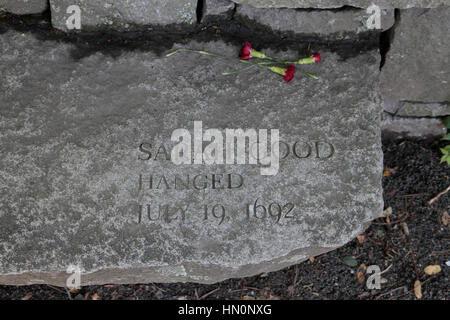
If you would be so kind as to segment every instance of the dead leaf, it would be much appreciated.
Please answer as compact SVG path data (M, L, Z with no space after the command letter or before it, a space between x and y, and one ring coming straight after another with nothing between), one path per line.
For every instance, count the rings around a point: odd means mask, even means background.
M367 269L366 265L363 263L358 267L357 272L357 277L358 281L360 284L364 282L365 278L365 273Z
M422 291L421 284L419 280L416 280L414 284L414 293L417 299L421 299L422 297Z
M100 298L97 293L95 293L91 296L91 300L99 300Z
M392 175L390 174L395 174L395 172L396 172L394 168L389 168L385 167L385 169L383 173L384 176L386 177Z
M29 300L31 298L32 294L32 292L28 292L21 300Z
M358 297L363 298L363 297L367 297L371 294L368 292L363 292L363 293L358 296Z
M260 296L257 297L256 300L281 300L281 297L277 296L271 292L270 288L265 288L261 290Z
M79 290L75 288L72 288L68 291L71 293L78 293Z
M311 263L314 263L315 259L314 257L310 257L309 260Z
M249 296L245 295L247 296L243 296L242 299L243 300L255 300L255 297Z
M446 227L450 222L450 217L447 211L444 211L442 215L442 222Z
M362 244L364 242L365 236L364 235L361 235L357 236L357 239L360 244Z
M409 236L409 229L406 223L404 222L402 222L401 225L402 228L404 233L405 233L406 236Z
M360 284L364 282L365 278L364 273L360 271L357 272L357 277L358 281Z
M438 273L441 272L441 267L438 265L430 265L426 267L425 266L424 272L428 275L433 275Z
M390 225L391 223L389 215L385 217L387 218L384 220L386 220L386 224Z
M386 217L390 215L391 213L392 215L392 209L393 208L390 207L386 208L383 212L383 216Z

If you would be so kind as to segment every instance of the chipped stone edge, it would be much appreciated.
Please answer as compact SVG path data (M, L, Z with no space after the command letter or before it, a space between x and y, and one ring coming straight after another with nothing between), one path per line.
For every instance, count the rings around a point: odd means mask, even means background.
M441 138L446 134L447 130L440 118L420 117L414 117L394 116L384 111L381 126L383 139L396 140L407 138L411 138L415 139L418 138L422 139Z
M247 0L231 0L239 5L243 4L250 5L256 8L280 8L303 9L316 9L320 10L325 9L339 9L345 6L352 6L356 8L366 9L369 6L356 3L339 3L332 4L324 3L318 3L315 5L310 4L309 2L303 4L300 0L296 3L291 4L284 1L279 1L275 0L270 4L266 4L259 2L261 1L256 2ZM438 3L424 4L418 5L414 3L412 4L407 4L393 5L382 3L376 0L371 1L376 5L382 9L393 9L397 8L399 9L422 8L436 8L443 5L446 5L444 1L436 2Z
M273 261L268 261L256 264L243 265L235 268L216 265L207 265L189 262L173 266L159 266L128 268L107 268L81 275L81 286L96 285L100 285L112 283L117 284L131 284L155 282L157 283L192 282L206 284L212 284L232 278L239 278L252 276L264 273L277 271L302 262L314 256L318 256L343 246L347 243L366 230L370 225L370 221L364 223L361 229L356 232L349 240L335 247L313 247L298 249L291 252L287 255L278 258ZM16 286L38 284L48 284L62 287L66 287L66 281L70 274L63 272L24 272L26 273L0 275L0 284L5 285L14 285ZM382 206L374 217L374 218L382 216Z

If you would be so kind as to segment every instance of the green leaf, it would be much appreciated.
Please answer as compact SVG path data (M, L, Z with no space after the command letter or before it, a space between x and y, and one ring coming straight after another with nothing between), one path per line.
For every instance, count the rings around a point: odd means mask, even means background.
M450 154L446 154L448 155L443 155L441 159L441 163L447 162L447 163L450 167Z
M347 256L343 258L343 262L347 265L351 267L355 267L358 266L358 263L356 259L350 256Z
M445 118L444 121L444 125L448 128L450 129L450 116L449 116Z
M441 163L447 162L448 165L450 165L450 154L446 154L442 156L441 159Z
M450 140L450 133L449 133L444 137L443 136L442 140Z
M312 78L317 80L318 79L320 78L315 75L310 73L307 73L305 74Z
M450 152L444 148L440 148L441 152L445 155L446 155Z

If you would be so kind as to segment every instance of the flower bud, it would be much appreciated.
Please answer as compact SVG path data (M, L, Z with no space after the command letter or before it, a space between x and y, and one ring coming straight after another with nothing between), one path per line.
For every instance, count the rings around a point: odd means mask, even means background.
M298 59L297 64L311 64L316 63L322 60L321 59L320 53L314 53L313 55L307 58Z
M268 69L283 76L283 77L286 82L290 82L293 78L295 73L295 66L293 65L289 65L289 66L285 68L281 67L276 67L274 66L268 67Z
M253 49L252 50L251 44L247 41L245 41L244 46L242 49L240 57L243 60L248 60L252 57L259 58L265 58L268 57L264 54L260 52Z

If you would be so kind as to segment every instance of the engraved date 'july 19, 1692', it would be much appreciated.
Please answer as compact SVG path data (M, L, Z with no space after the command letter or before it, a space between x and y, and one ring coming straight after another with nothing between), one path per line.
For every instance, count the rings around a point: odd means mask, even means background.
M221 204L199 205L195 207L189 204L179 205L150 203L142 205L138 205L137 223L150 223L154 222L165 223L184 223L188 220L190 216L194 215L201 218L205 222L210 222L220 224L228 221L232 218L251 220L268 220L280 224L295 220L296 216L296 205L292 203L265 202L260 199L257 199L246 204L240 209L234 207L234 210L230 210L228 206Z

